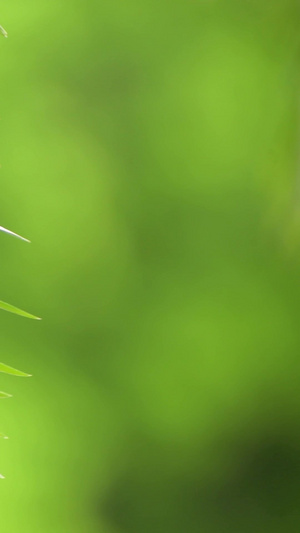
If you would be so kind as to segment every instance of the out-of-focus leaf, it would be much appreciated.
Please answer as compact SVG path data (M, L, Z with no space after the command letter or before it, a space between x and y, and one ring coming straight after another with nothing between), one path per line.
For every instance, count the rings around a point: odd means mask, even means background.
M1 26L0 27L0 32L3 36L7 38L8 36L8 35L5 29Z
M0 391L0 399L3 398L8 398L12 397L12 395L4 392Z
M6 439L5 440L9 438L9 437L2 433L0 433L0 438Z
M0 309L19 315L24 317L39 320L41 320L42 319L31 314L16 307L2 301L0 301Z
M18 370L6 365L2 363L0 363L0 372L16 376L25 377L30 377L31 375ZM0 435L1 437L1 433Z
M30 243L30 240L27 239L18 234L11 231L1 226L0 227L0 231L4 232L17 238ZM1 30L1 25L0 27L0 32Z

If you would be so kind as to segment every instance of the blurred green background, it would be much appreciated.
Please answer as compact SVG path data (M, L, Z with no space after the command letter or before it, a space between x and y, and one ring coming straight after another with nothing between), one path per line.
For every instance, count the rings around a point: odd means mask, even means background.
M300 253L300 97L300 4L298 0L181 0L163 1L79 0L57 2L11 0L2 5L0 22L10 35L0 41L1 80L0 129L1 224L33 240L30 246L1 234L1 299L43 317L41 324L1 312L1 361L34 374L31 380L1 376L1 388L15 396L0 403L1 430L11 437L1 443L0 470L7 478L0 483L1 525L3 533L233 533L299 532L300 522Z

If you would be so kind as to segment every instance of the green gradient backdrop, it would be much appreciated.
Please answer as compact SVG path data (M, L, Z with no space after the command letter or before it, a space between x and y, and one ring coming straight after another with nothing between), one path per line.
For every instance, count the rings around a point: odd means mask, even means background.
M30 380L1 376L1 389L12 391L14 398L0 403L1 430L11 438L1 443L0 470L7 478L0 483L1 531L12 533L249 533L299 532L300 449L299 334L300 309L298 215L299 90L300 4L295 0L256 1L180 0L164 1L78 0L59 2L9 0L2 4L1 21L10 37L0 41L1 95L0 106L1 224L33 240L30 246L1 234L1 298L44 318L39 324L1 312L1 361L34 374Z

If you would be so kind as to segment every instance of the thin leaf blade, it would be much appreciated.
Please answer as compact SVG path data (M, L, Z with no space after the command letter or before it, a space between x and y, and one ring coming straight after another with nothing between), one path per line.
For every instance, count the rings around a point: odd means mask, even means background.
M2 363L0 363L0 372L16 376L23 377L30 377L31 375L22 371L20 371L16 369ZM1 433L0 435L1 437Z
M6 39L8 36L8 35L5 29L1 26L0 27L0 32Z
M0 391L0 399L5 398L10 398L13 396L10 394L6 393L2 391Z
M0 309L4 310L8 312L22 316L28 318L37 320L41 320L41 318L31 314L12 305L2 301L0 301Z
M30 243L31 241L24 237L5 228L1 226L0 227L0 231L1 231L10 235L26 242ZM1 31L1 25L0 27L0 33Z

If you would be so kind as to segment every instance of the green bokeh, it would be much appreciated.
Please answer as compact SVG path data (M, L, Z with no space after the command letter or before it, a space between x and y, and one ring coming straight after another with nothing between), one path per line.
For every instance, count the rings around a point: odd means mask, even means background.
M0 470L7 478L0 483L2 533L262 533L299 532L300 448L300 366L299 97L300 5L298 0L249 0L95 1L52 2L11 0L2 5L1 20L10 37L0 41L1 87L0 113L1 213L0 224L32 240L31 246L0 234L1 260L1 299L44 318L41 324L1 312L1 361L34 375L32 379L1 377L1 390L12 392L14 398L1 401L1 429L11 440L1 442Z

